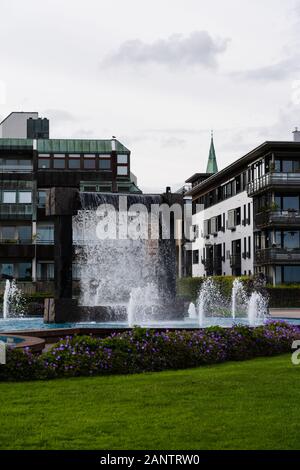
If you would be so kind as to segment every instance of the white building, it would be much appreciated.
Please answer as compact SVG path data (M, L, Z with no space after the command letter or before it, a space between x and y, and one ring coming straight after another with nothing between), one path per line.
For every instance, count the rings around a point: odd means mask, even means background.
M207 172L194 175L186 181L192 184L192 189L185 194L193 199L193 224L195 239L189 246L191 250L192 276L228 275L250 275L254 273L263 273L269 281L275 284L300 282L300 154L299 131L294 131L294 142L266 142L222 170L218 171L212 136Z

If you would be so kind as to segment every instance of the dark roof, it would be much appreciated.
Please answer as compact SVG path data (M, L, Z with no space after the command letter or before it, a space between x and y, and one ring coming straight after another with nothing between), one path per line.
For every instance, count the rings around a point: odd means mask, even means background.
M202 179L203 177L203 179L208 177L210 175L206 173L196 173L191 176L191 177L184 181L187 183L192 183L201 177Z
M217 173L214 174L204 181L200 183L187 192L186 195L192 196L200 192L207 192L207 189L213 188L219 185L227 179L235 176L241 168L255 160L266 153L267 151L274 150L281 150L296 149L300 151L300 142L286 141L267 141L255 148L242 157L238 159Z

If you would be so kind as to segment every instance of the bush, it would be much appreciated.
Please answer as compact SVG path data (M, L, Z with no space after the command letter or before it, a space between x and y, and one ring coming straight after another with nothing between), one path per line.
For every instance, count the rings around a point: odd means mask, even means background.
M7 351L7 364L0 367L0 380L30 380L108 374L126 374L173 369L179 369L219 363L230 360L241 360L253 358L259 356L268 356L291 351L292 340L300 336L298 329L284 322L272 321L263 326L254 328L238 325L231 328L214 327L205 329L193 330L162 331L137 328L132 330L112 335L104 339L87 336L80 336L68 337L58 342L50 351L43 353L39 356L32 354L27 350L11 349Z
M202 284L208 278L202 277L185 277L177 280L177 291L180 296L182 296L191 301L196 301L197 297ZM232 288L233 281L237 278L234 276L213 276L213 279L222 294L226 297L230 297ZM251 288L251 277L243 276L238 278L248 287L248 284Z

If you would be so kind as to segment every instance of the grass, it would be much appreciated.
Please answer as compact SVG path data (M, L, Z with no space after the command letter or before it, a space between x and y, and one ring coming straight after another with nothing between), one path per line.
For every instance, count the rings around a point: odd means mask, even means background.
M127 376L117 376L53 380L48 382L0 383L0 449L158 449L162 450L215 449L300 449L300 370L291 364L290 354L278 357L258 359L244 362L224 364L202 368Z

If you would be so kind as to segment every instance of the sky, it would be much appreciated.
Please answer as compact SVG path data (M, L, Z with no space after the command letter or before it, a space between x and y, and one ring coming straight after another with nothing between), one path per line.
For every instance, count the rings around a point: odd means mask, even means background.
M292 129L300 124L300 0L92 0L0 0L0 120L12 111L39 111L40 116L50 118L51 138L90 138L106 139L114 135L131 150L131 169L136 174L140 188L146 192L160 192L168 185L177 190L194 172L205 172L212 128L219 169L223 168L266 140L292 140Z

